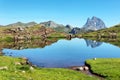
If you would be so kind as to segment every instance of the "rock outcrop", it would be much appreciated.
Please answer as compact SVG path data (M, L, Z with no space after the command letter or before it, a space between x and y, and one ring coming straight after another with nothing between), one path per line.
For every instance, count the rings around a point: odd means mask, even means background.
M81 29L77 27L73 28L70 32L71 34L75 34L80 33Z

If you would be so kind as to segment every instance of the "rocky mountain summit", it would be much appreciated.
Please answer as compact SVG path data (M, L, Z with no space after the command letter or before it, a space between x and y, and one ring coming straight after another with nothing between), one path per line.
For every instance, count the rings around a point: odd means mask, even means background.
M49 21L45 22L41 22L40 24L46 27L48 27L54 29L56 31L60 32L64 32L69 33L71 31L72 27L72 26L68 24L68 25L65 26L61 24L57 24L56 22L52 21Z
M86 31L93 30L94 31L106 28L105 24L101 19L94 16L90 19L91 18L88 18L86 23L83 27L84 30Z
M76 34L81 32L81 29L77 27L73 28L70 32L72 34Z
M54 28L63 26L65 25L55 23L54 21L49 21L45 22L41 22L40 24L46 26L47 27Z
M69 33L72 29L73 27L72 26L68 24L68 25L59 24L53 21L45 21L47 22L42 22L38 24L39 23L33 22L24 23L22 22L18 22L10 24L4 26L0 25L0 27L8 27L19 28L32 27L39 25L43 26L47 28L50 28L58 32L62 32Z
M74 27L68 24L67 25L59 24L53 21L48 21L39 23L39 24L35 22L30 22L26 23L18 22L11 24L5 26L8 27L30 27L34 26L39 25L49 28L50 28L58 32L62 32L74 34L81 33L85 32L94 31L106 28L105 24L101 19L94 16L90 19L91 18L88 18L86 23L82 28L76 27Z

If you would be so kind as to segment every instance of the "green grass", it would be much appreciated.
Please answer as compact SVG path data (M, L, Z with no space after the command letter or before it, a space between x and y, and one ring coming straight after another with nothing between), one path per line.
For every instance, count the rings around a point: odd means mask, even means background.
M0 42L13 42L14 41L13 37L9 36L4 36L6 37L0 38Z
M83 38L92 40L96 40L97 41L109 43L117 46L120 47L120 24L116 25L112 27L100 30L92 32L88 32L79 34L77 34L77 36L82 35ZM110 38L109 37L109 32L112 32L113 31L117 33L117 38L114 39ZM100 38L97 37L97 34L101 34L104 33L104 37Z
M16 62L23 62L25 61L19 58L15 58L3 56L0 56L0 67L7 66L8 68L8 70L0 70L0 80L97 80L95 79L97 78L93 77L83 74L82 73L67 69L57 68L34 68L34 70L30 70L30 66L25 64L23 65L15 65ZM22 72L25 71L25 73Z
M106 80L120 80L120 58L108 59L110 58L106 59L102 58L104 59L98 59L94 60L90 59L92 60L88 60L87 59L86 64L90 65L91 69L93 72L94 73L98 74L105 77Z
M6 41L7 42L13 42L14 39L13 39L15 35L19 35L23 37L26 36L30 35L29 36L33 39L31 40L36 39L44 38L40 35L42 35L44 31L43 32L44 27L43 27L40 25L35 25L31 27L27 27L23 28L26 30L22 31L18 31L15 33L14 33L8 30L15 29L18 27L0 27L0 42ZM67 33L61 32L58 31L58 32L53 29L46 27L45 27L47 33L48 31L47 36L48 37L61 37L59 38L63 37L66 37Z
M96 31L90 32L82 33L83 37L96 37L99 32L101 34L104 33L104 36L108 37L106 36L109 36L109 33L107 32L115 31L117 33L117 37L120 38L120 24L119 24L117 25L116 25L112 27L104 29L103 29ZM80 35L82 34L77 34Z
M56 37L63 38L67 36L65 33L55 32L47 36L50 37L55 37L58 38Z
M13 42L15 40L11 37L6 37L4 40L8 42Z

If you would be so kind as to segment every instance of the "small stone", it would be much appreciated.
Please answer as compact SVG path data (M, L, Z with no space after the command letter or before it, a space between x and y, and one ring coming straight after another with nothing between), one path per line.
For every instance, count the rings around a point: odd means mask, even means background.
M34 70L35 69L31 66L30 65L30 70Z
M22 57L22 59L27 61L28 59L26 57Z
M93 58L93 60L96 60L96 58Z
M17 71L14 72L17 73Z
M19 62L15 62L15 65L21 65L21 63Z
M77 67L77 70L82 71L85 69L82 67Z
M25 73L25 71L22 71L22 73Z
M20 64L22 65L26 65L26 60L25 62L21 62Z
M2 66L4 67L0 67L0 70L8 70L8 67L6 66Z
M33 80L30 76L29 80Z
M89 70L89 67L85 66L84 69L84 70L88 71L86 70Z

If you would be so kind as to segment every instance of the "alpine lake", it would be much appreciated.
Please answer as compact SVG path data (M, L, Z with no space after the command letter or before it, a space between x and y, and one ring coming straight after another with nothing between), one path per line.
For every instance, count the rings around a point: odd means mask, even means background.
M51 39L42 40L36 39L36 40L24 42L24 41L17 42L7 43L2 42L0 46L0 48L4 56L19 57L26 57L29 61L30 62L34 65L39 66L37 67L54 68L67 68L73 66L82 66L84 65L86 60L88 59L99 58L120 58L120 48L119 41L108 42L92 40L88 39L78 38L73 38L69 40L67 39L49 38Z

